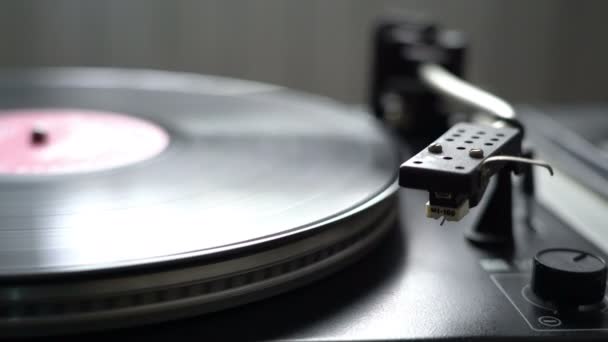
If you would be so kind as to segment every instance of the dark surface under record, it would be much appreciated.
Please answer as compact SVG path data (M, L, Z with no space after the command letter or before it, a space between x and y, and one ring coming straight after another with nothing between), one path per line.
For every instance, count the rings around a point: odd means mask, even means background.
M112 338L116 336L145 337L152 340L164 340L177 337L184 340L219 339L281 340L461 340L469 338L476 340L606 340L608 336L608 329L606 314L580 319L561 318L560 327L548 327L538 322L539 318L548 324L552 320L550 314L531 305L521 297L521 292L528 283L530 260L539 249L554 247L578 248L592 252L598 252L596 248L572 232L551 214L539 207L535 219L535 231L523 226L521 217L517 217L515 250L489 253L474 247L463 238L463 229L474 221L478 208L461 222L439 226L438 221L425 218L423 208L428 194L415 190L401 190L401 220L372 253L357 263L340 272L306 287L266 300L222 312L174 322L98 334L94 336ZM507 291L523 313L518 311L502 291Z

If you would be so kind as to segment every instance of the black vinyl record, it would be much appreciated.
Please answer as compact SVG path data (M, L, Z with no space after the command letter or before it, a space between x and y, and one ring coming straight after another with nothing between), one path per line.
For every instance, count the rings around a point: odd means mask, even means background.
M153 155L127 164L48 171L0 172L0 328L15 336L139 324L211 311L261 298L310 281L338 268L366 251L394 219L397 152L387 136L370 116L326 99L304 95L276 86L221 78L153 71L120 70L119 69L41 69L0 73L0 124L5 113L19 120L20 113L43 113L46 118L80 111L79 120L87 123L87 113L116 113L160 128L167 136L166 146ZM125 154L138 139L136 132L129 141L128 131L109 130L105 133L76 139L69 144L87 159L87 146L111 146ZM77 144L83 138L94 143ZM47 131L52 146L53 130ZM127 322L122 317L140 317Z

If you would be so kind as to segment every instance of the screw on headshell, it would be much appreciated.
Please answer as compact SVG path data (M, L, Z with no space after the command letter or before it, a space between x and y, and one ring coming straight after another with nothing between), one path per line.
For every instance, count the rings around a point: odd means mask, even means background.
M437 154L442 153L442 145L438 143L434 143L428 147L428 151L432 153Z
M476 148L474 148L469 151L469 156L476 159L482 159L484 156L484 152L482 149Z

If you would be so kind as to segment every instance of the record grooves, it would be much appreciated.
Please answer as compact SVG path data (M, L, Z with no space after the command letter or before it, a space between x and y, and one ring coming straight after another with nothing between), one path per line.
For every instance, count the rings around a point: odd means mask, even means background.
M220 78L149 71L88 69L41 69L0 73L0 121L18 118L26 109L39 108L41 113L59 122L64 108L81 111L86 126L98 112L123 113L135 119L158 124L169 134L168 147L140 141L140 146L158 146L162 152L150 157L120 152L135 161L98 168L66 168L60 172L21 174L0 173L0 277L5 285L0 287L0 318L0 329L14 335L42 334L146 323L212 311L262 298L308 283L353 261L366 252L395 221L397 153L389 138L372 118L333 102L268 85ZM113 144L111 129L93 139L93 145L71 143L89 167ZM36 159L44 148L54 149L55 129L45 130L33 127L30 138L35 145ZM123 134L119 144L136 144L137 137L129 141ZM26 125L36 126L35 119Z

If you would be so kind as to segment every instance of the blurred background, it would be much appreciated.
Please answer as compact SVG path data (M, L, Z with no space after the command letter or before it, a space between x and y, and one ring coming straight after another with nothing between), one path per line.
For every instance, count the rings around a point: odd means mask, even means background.
M460 0L456 1L422 0L383 1L355 0L183 1L138 0L68 1L0 0L0 67L61 66L71 65L132 67L175 70L228 76L274 83L328 96L350 103L365 102L369 69L370 35L374 21L379 15L392 9L411 10L428 14L446 27L462 30L468 35L471 45L468 61L468 79L515 102L547 103L608 100L605 86L608 82L608 41L605 35L608 30L608 1L537 0L533 1L489 0Z

